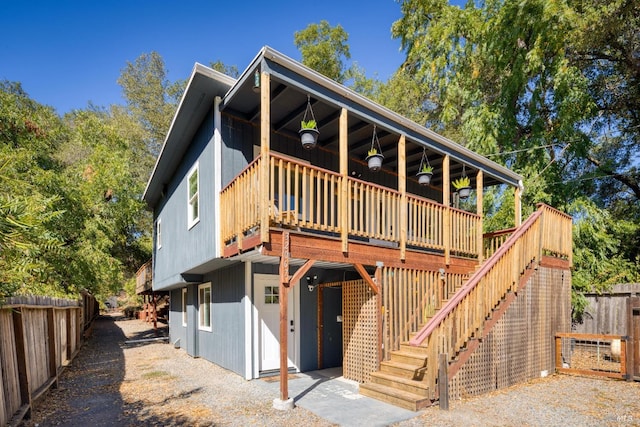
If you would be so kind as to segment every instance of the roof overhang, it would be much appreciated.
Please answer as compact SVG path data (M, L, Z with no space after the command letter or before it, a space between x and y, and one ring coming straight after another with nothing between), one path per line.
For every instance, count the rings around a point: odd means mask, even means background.
M364 126L374 124L391 139L404 135L414 148L413 163L418 162L423 146L430 152L441 156L448 155L455 165L451 174L452 178L460 174L463 165L472 170L483 170L485 185L505 184L516 187L520 185L522 176L495 162L474 152L459 144L380 105L269 47L265 46L238 79L236 83L223 98L220 111L228 110L232 114L241 114L243 119L258 123L259 98L253 90L254 72L259 71L267 71L273 80L271 113L272 119L272 130L296 136L301 116L300 109L300 102L306 103L307 95L311 96L319 104L313 108L321 113L316 115L318 123L336 121L339 109L346 108L349 112L349 126L360 131L349 134L350 154L362 158L366 156L367 144L358 143L366 138L365 133L371 140L371 127ZM322 136L333 141L328 143L325 139L325 145L337 145L337 138L329 132L322 130ZM389 157L385 151L386 158L394 159L394 152ZM284 102L274 102L274 97ZM289 93L297 91L297 97ZM280 125L277 118L282 118ZM364 123L359 126L356 121ZM408 153L407 161L411 160ZM389 164L385 159L385 165Z

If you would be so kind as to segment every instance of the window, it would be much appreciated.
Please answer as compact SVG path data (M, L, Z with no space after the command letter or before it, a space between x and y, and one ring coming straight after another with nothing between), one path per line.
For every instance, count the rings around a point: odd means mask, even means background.
M161 219L158 219L156 223L156 243L157 249L160 249L162 246L162 242L161 223Z
M194 226L199 220L199 189L198 164L196 164L189 173L187 178L188 186L188 227L190 228Z
M182 325L186 327L187 325L187 288L183 288L182 291Z
M199 329L208 331L212 331L211 320L211 283L199 285L198 304L199 302Z
M279 304L279 287L277 286L265 286L265 304Z

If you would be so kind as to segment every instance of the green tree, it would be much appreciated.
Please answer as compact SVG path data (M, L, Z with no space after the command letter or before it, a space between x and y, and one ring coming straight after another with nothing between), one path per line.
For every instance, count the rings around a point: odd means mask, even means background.
M128 62L118 81L123 90L129 111L148 133L146 142L149 153L155 158L159 153L178 103L180 97L184 88L184 81L177 81L172 83L166 78L167 72L162 57L156 52L140 55L133 63Z
M639 4L633 0L599 1L494 0L482 2L468 2L464 8L450 5L447 0L404 0L402 4L403 17L392 26L392 33L400 39L407 56L402 68L419 86L416 93L418 116L425 123L476 151L489 156L525 176L524 204L530 209L534 202L545 202L566 210L574 209L576 203L591 207L577 210L581 221L597 220L602 226L593 235L604 236L605 229L609 239L575 239L575 254L606 254L602 269L594 270L577 255L576 288L593 281L610 283L602 277L621 278L619 266L629 269L629 277L638 271L638 248L631 245L620 245L624 241L639 242L638 224L640 219L637 160L638 156L638 75L637 57ZM625 250L610 251L611 237ZM410 86L406 79L401 87Z
M341 83L345 81L347 67L346 63L351 57L348 41L348 34L339 24L333 27L326 20L322 20L319 24L314 23L310 24L303 30L295 32L294 37L294 43L302 55L302 63L324 75L331 79Z

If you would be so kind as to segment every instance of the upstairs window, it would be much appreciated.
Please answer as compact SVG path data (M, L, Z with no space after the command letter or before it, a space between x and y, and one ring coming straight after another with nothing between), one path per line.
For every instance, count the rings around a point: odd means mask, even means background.
M198 164L196 164L189 173L187 178L188 192L188 228L193 227L199 220L199 181Z
M162 246L162 234L161 223L161 219L158 219L156 223L156 245L157 249L160 249Z

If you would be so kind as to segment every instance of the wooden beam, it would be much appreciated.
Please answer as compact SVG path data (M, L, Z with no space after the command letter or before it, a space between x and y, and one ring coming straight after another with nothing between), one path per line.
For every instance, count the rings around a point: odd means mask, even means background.
M398 190L400 194L400 240L399 244L400 250L400 259L405 261L406 257L407 231L407 224L408 220L407 215L407 206L406 183L407 179L406 174L406 138L403 133L400 137L398 144Z
M308 271L313 265L314 264L316 260L312 259L309 259L292 275L289 281L289 286L293 287Z
M445 264L449 265L451 261L450 257L451 245L451 210L450 203L451 205L450 196L450 158L448 154L443 157L443 198L442 202L445 207L443 222L443 242L444 248Z
M514 196L515 202L514 211L515 213L514 224L515 228L520 226L522 222L521 203L521 190L519 186L518 185L515 189L515 198Z
M286 229L282 234L282 243L280 263L280 272L281 282L288 286L290 277L289 272L290 245L290 232Z
M260 120L261 124L260 131L260 139L261 143L260 148L261 162L260 177L259 181L260 189L260 233L262 242L267 242L269 237L269 161L270 139L270 74L264 71L261 73L260 92Z
M339 155L341 183L340 190L340 226L342 249L343 254L348 252L348 205L349 201L348 174L348 113L346 108L342 108L340 113L339 130Z
M476 205L477 212L476 212L480 219L479 218L477 233L477 242L478 262L480 265L483 261L484 252L483 235L483 172L480 168L477 173L476 178Z
M362 264L356 263L355 262L354 267L355 269L370 287L376 295L379 293L379 288L378 286L371 277Z

